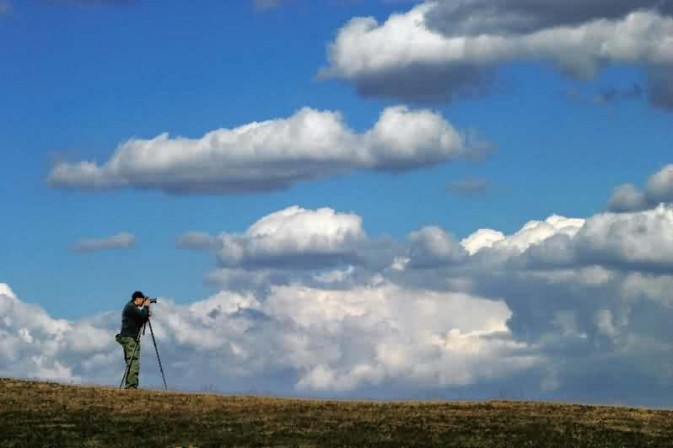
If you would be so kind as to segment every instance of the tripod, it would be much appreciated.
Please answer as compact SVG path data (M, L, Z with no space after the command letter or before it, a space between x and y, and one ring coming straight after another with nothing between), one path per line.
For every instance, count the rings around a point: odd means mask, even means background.
M139 348L140 344L141 335L145 334L145 329L149 324L150 331L158 362L163 381L164 387L167 391L167 386L165 377L164 372L160 358L159 353L151 323L149 316L143 325L142 330L143 331L139 331L136 339L136 343L133 351L130 357L127 361L127 365L119 387L121 389L124 383L126 378L130 371L132 361L136 353Z

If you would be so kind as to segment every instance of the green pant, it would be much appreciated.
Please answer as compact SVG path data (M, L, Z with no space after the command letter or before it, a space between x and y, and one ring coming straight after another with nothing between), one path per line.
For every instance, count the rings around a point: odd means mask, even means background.
M122 337L116 334L116 340L123 348L127 374L125 378L126 382L125 387L127 389L137 389L139 384L140 358L140 342L131 337Z

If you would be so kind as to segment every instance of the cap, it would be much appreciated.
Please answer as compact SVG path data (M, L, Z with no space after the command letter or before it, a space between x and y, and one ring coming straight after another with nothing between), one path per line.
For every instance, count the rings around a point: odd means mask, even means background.
M135 300L137 298L146 298L144 294L140 291L135 291L132 295L132 300Z

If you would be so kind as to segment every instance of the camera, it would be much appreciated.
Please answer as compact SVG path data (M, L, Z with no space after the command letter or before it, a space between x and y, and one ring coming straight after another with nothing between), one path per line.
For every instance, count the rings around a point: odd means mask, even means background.
M147 300L148 299L150 303L155 304L153 303L157 303L157 298L149 298L148 296Z

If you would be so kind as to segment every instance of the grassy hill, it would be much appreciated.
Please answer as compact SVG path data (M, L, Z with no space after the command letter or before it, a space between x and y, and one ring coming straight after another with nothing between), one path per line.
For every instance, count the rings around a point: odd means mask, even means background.
M119 391L112 388L67 386L58 384L0 379L0 447L176 447L180 446L211 447L510 447L673 447L673 412L623 408L498 401L478 403L446 402L378 402L314 401L142 391Z

